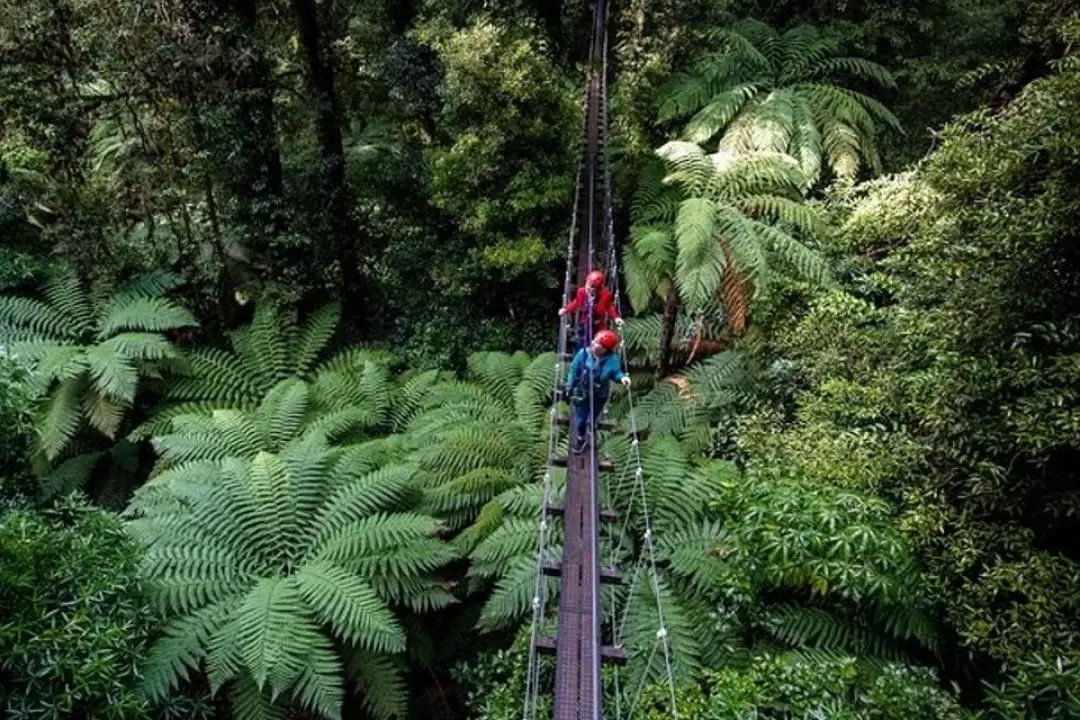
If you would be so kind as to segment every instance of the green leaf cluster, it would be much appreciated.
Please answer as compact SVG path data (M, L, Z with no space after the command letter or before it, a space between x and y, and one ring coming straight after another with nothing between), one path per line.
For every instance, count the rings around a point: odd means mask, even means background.
M184 461L162 472L141 489L131 507L130 531L148 548L141 568L149 581L154 604L169 618L145 665L141 694L150 699L164 698L195 671L205 672L214 693L228 684L237 718L282 717L290 699L322 717L341 718L347 667L365 687L365 706L378 717L401 716L406 702L400 664L407 637L397 611L427 612L455 602L432 573L457 556L438 536L440 525L435 519L412 511L415 470L401 466L371 467L363 450L331 447L322 431L314 430L283 444L279 451Z
M6 510L0 517L0 712L6 717L42 720L87 717L120 720L155 717L135 693L154 618L143 601L138 548L126 533L119 518L71 495L42 510ZM194 718L210 716L205 705L176 697L160 710Z
M145 275L129 283L110 297L95 302L72 269L61 269L42 286L44 300L13 296L0 296L0 340L14 355L34 364L33 376L37 391L46 397L37 430L40 448L48 461L55 461L68 451L84 424L114 440L128 413L135 407L138 392L147 380L161 380L166 372L177 369L180 355L164 333L199 324L192 314L164 296L181 282L177 276L160 273Z

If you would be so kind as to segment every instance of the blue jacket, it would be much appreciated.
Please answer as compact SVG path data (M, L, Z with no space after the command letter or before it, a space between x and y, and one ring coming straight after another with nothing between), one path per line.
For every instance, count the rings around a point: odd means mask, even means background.
M609 352L602 359L598 359L589 348L583 348L577 352L572 362L567 376L566 385L568 395L573 395L575 386L580 383L587 396L587 383L591 370L594 386L593 391L595 400L604 400L609 396L611 382L621 382L625 376L622 370L620 357L615 353Z

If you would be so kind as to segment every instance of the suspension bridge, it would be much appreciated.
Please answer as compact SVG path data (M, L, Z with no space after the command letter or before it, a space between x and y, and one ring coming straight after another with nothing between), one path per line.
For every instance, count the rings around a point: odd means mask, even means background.
M573 353L570 345L576 338L574 319L569 313L561 318L554 386L548 468L545 477L539 532L529 658L523 720L537 720L541 693L553 692L553 720L599 720L605 717L632 717L641 687L630 689L631 701L624 704L618 669L629 661L627 649L622 646L622 628L617 607L602 608L601 585L626 583L618 567L602 567L601 526L620 522L619 513L601 506L601 485L612 481L613 462L598 457L597 431L591 432L581 453L563 455L560 429L572 425L571 413L561 414L557 407L565 394L563 384ZM564 305L594 268L604 267L607 281L621 315L616 246L613 231L611 182L607 142L607 34L608 6L606 0L596 0L593 13L589 72L583 100L583 127L562 300ZM632 394L627 431L631 445L631 462L637 466L630 481L636 483L645 530L641 542L641 561L632 575L631 584L648 577L656 604L656 640L646 654L648 663L663 662L670 696L671 716L676 718L672 652L667 635L657 578L653 534L649 519ZM550 576L559 582L557 625L553 636L540 635L548 607L547 587ZM614 708L605 713L601 667L605 662L614 665ZM553 522L563 523L563 548L560 560L549 559L548 543ZM540 654L555 656L554 687L541 687ZM556 468L566 468L565 492L561 503L554 499L552 476ZM585 311L586 341L591 341L592 307ZM592 386L589 381L590 422L596 417ZM601 421L592 425L598 430L613 430L613 423ZM625 347L620 344L621 361L626 368ZM642 685L649 676L648 667L639 676Z

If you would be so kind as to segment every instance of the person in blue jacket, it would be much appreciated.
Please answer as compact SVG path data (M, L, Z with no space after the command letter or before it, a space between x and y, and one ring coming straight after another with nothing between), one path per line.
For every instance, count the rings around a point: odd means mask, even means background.
M589 346L578 351L571 364L566 381L566 392L574 411L573 425L575 432L572 453L580 453L584 448L588 428L590 407L589 386L590 376L592 381L592 398L591 407L595 419L599 417L610 393L610 382L615 381L629 387L631 378L623 372L619 356L613 352L619 341L618 336L609 329L598 332Z

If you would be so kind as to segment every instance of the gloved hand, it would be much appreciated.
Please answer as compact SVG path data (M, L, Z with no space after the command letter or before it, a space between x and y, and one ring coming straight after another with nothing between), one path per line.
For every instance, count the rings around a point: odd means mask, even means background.
M630 376L627 375L622 378L622 383L625 387L629 388L631 384L631 380Z
M566 314L566 310L565 308L561 308L558 312L558 316L561 317L565 315Z
M614 320L615 326L621 329L622 328L624 324L624 320L620 317Z

